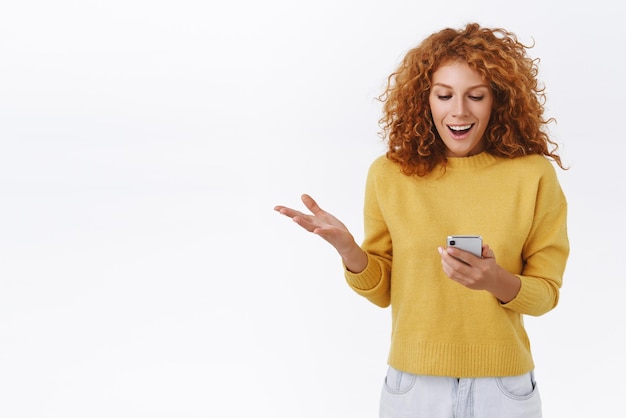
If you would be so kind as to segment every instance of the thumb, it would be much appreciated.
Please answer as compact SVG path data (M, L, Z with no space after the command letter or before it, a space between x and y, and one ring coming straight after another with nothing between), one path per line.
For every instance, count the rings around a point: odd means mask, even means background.
M307 194L303 194L301 197L301 200L310 211L315 214L321 212L322 210L317 203L311 196Z

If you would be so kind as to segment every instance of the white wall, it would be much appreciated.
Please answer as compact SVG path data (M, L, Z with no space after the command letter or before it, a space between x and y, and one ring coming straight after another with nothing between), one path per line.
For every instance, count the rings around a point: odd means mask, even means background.
M542 317L528 319L546 417L609 416L620 404L624 381L622 242L625 210L622 166L625 83L620 14L608 0L554 6L545 2L345 0L240 2L116 0L105 1L22 1L0 5L0 417L245 417L375 417L389 340L389 311L375 307L346 288L335 251L271 210L276 203L300 207L299 194L309 192L327 209L343 219L360 241L364 175L371 160L384 151L377 136L380 107L374 98L404 52L433 31L474 21L515 31L523 41L537 41L530 54L541 58L540 76L547 86L549 114L559 120L551 129L571 170L559 173L570 203L571 256L558 309Z

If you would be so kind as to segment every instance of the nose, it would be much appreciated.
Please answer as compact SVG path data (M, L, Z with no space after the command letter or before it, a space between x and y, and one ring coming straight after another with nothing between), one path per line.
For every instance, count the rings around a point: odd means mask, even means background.
M463 97L456 97L453 105L453 109L452 115L455 116L461 117L463 116L467 116L467 108L466 103Z

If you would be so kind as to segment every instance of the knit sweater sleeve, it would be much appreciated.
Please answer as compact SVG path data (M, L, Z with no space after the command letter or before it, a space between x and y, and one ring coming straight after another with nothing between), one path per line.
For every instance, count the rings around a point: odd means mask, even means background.
M365 192L364 217L364 240L361 246L368 256L368 263L365 270L357 274L351 272L344 267L345 277L349 285L355 292L381 307L386 307L390 305L390 284L392 252L391 236L383 216L379 201L379 192L377 185L379 175L378 171L382 161L381 159L373 163L368 173Z
M502 307L524 314L535 316L543 315L557 306L564 272L569 252L569 244L567 232L567 203L558 181L554 168L550 165L545 171L539 182L537 190L535 216L527 239L523 249L523 270L518 276L521 281L521 287L517 296Z

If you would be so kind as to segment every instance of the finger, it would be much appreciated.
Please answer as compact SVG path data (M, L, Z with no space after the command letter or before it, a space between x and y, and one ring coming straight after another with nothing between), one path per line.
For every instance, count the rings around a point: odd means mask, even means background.
M311 219L310 215L305 215L301 214L303 215L297 215L293 217L292 218L293 221L300 226L309 232L316 233L316 229L319 229L319 225L311 221Z
M487 245L484 245L482 249L482 254L483 258L495 258L495 254L493 250Z
M445 273L448 277L452 278L456 275L459 270L468 267L465 263L452 256L444 249L440 247L438 250L441 257L441 263Z
M301 197L302 202L303 202L308 209L314 214L318 214L324 212L319 206L315 200L309 195L304 193Z
M475 257L474 255L468 252L452 247L448 247L445 252L455 259L462 262L467 265L471 265L471 260L472 262Z
M306 215L299 211L288 207L282 206L277 206L273 209L275 210L281 214L291 218L298 216L304 217Z

